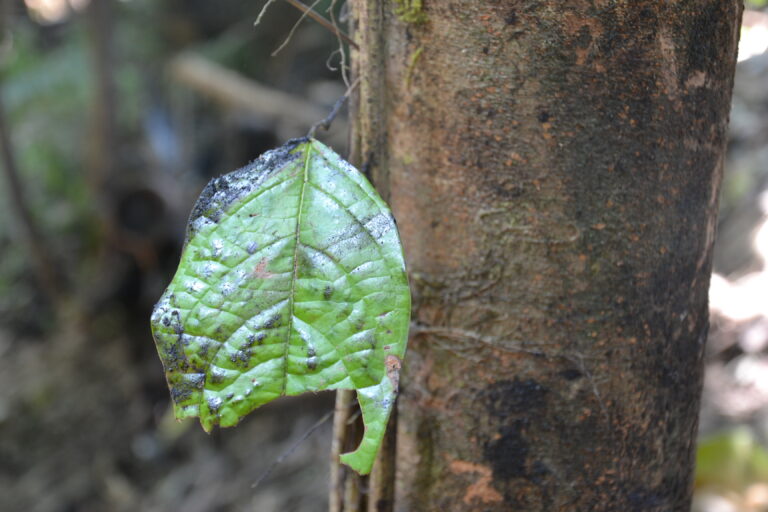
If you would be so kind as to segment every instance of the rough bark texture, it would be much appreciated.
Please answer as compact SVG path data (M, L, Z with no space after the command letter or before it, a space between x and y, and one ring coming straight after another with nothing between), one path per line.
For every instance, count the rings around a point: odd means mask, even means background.
M573 0L464 0L420 1L354 1L362 54L379 62L380 73L361 83L360 112L373 111L369 121L387 129L361 156L370 166L378 186L389 192L404 242L415 295L415 322L400 395L395 509L400 511L605 510L654 511L686 510L689 505L704 343L707 331L707 289L741 7L739 0ZM371 24L371 12L381 12L382 19Z

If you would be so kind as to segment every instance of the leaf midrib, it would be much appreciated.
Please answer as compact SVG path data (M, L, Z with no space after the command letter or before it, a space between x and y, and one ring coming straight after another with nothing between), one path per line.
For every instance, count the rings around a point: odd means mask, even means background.
M283 365L283 382L281 395L285 395L287 387L287 377L288 355L293 327L295 296L295 289L298 273L298 257L299 243L305 191L308 183L308 172L312 146L311 142L306 144L305 158L303 168L303 177L301 186L295 233L295 242L293 258L293 273L291 279L291 286L289 298L289 319L286 332L286 339L284 344Z

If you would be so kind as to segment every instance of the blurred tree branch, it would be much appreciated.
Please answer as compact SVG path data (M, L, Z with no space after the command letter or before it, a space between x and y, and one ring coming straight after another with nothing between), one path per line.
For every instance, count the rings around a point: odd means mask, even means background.
M170 76L177 81L209 97L226 106L245 110L273 119L282 118L306 127L312 126L319 120L325 119L327 114L325 110L299 97L262 85L199 55L193 54L182 54L171 61L169 65ZM340 132L346 132L346 123L338 119L337 124Z
M46 295L52 306L56 307L61 297L61 283L49 249L36 223L26 199L14 152L7 121L1 99L0 100L0 149L3 172L7 181L9 201L21 229L30 253L34 273L40 287ZM0 94L2 91L2 82L0 82Z
M105 185L115 171L117 150L118 149L116 111L117 95L114 82L115 60L112 36L114 31L113 8L111 0L92 0L85 13L95 93L92 105L91 135L88 148L88 180L101 222L107 225L102 227L110 232L110 216L106 210L107 198Z
M62 292L62 285L50 251L36 223L26 199L19 171L2 100L2 74L0 74L0 157L8 189L9 202L18 222L30 254L34 274L39 286L53 307L57 308ZM0 0L0 48L5 48L10 40L9 28L12 3L7 0Z
M357 43L353 40L336 25L335 21L330 21L319 14L311 7L297 0L286 0L286 2L302 12L303 16L307 16L315 21L354 48L359 49ZM258 26L267 10L274 0L269 0L264 6L258 16L254 26ZM279 49L274 52L279 51Z

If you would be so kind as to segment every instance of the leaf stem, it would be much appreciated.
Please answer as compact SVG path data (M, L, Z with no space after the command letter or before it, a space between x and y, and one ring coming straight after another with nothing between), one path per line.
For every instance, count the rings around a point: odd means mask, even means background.
M360 82L359 76L348 88L343 96L337 100L328 116L313 125L308 132L307 137L314 138L317 129L322 128L327 131L338 114L341 108L347 99Z

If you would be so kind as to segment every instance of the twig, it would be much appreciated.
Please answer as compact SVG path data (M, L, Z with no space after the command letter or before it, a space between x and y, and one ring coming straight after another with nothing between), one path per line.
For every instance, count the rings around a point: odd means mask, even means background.
M333 436L331 445L330 468L331 472L329 490L329 512L342 512L342 508L344 499L344 494L342 472L345 470L340 466L339 459L340 455L346 443L347 431L348 433L347 425L349 418L353 395L353 390L339 389L336 393L335 411L333 429Z
M334 411L329 411L298 438L296 442L291 447L285 451L276 459L269 466L262 474L251 486L253 490L260 485L274 470L282 462L289 456L307 439L321 426L326 422L334 415Z
M322 128L327 131L338 114L341 108L354 89L359 83L359 77L348 88L343 96L337 100L329 114L322 120L314 124L310 129L307 136L310 137L314 137L315 133L318 128Z
M364 502L364 496L366 493L363 488L367 479L353 471L349 471L348 476L345 482L343 512L360 512L363 510Z
M335 33L338 41L338 48L340 55L340 68L343 81L348 89L350 86L349 78L347 73L346 54L341 37L335 17L334 10L337 0L332 0L328 10L332 26L336 29Z
M335 68L332 62L333 58L336 54L340 52L340 48L338 48L331 52L326 60L326 68L331 71L336 71L340 69L336 67Z
M322 0L315 0L313 4L306 9L308 10L304 10L300 18L296 22L291 29L288 35L281 45L277 49L272 52L271 56L274 57L288 44L296 30L305 17L309 16L312 17L311 13L314 13L314 7Z
M308 6L297 0L285 0L290 4L303 12L306 17L307 15L325 28L334 33L355 49L359 49L359 46L346 34L333 24L317 13L313 8L317 3L316 1L312 6Z
M277 1L278 0L268 0L265 4L262 9L258 15L256 20L254 23L254 27L259 25L260 24L262 19L270 5Z
M369 512L390 512L394 511L396 458L397 444L397 420L398 412L397 407L395 403L386 429L385 434L368 482L369 490L367 507Z

